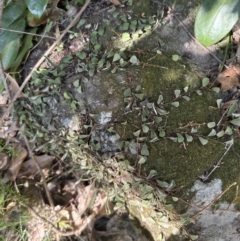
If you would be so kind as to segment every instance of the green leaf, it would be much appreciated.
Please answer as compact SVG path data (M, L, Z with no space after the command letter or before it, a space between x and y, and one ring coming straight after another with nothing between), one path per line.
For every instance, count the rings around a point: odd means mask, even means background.
M73 86L77 88L78 86L79 88L79 80L75 80L73 83Z
M216 132L213 128L210 133L209 132L208 136L215 136L216 134Z
M190 239L193 240L193 241L198 239L198 236L196 235L190 235Z
M189 87L187 85L185 88L184 86L184 91L187 92L188 92Z
M78 28L85 24L86 22L86 20L84 19L80 19L80 20L77 25L77 29Z
M234 102L230 107L228 110L227 115L227 117L231 116L234 112L238 110L238 103L236 102Z
M225 132L223 130L217 133L217 137L219 137L219 138L223 136L224 136Z
M8 31L0 31L0 52L2 52L3 48L12 41L18 39L20 39L22 35L21 33L17 33ZM9 26L8 29L14 30L22 32L25 30L26 22L24 17L23 17L19 19L18 19Z
M180 56L176 54L172 55L172 60L174 61L178 61L180 58Z
M141 150L141 155L146 156L150 155L149 154L148 146L145 144L143 144L143 146Z
M222 99L218 99L216 100L218 108L220 108L221 107Z
M130 60L130 63L134 64L134 65L139 63L139 61L135 55L134 55L130 58L129 62Z
M206 87L209 83L209 78L205 77L207 78L203 78L202 81L202 87Z
M124 91L123 95L124 93L124 97L129 97L131 94L131 90L132 89L128 88Z
M137 85L135 89L135 91L137 91L141 90L142 86L141 88L141 85Z
M237 118L230 121L230 123L234 124L232 125L240 126L240 118Z
M207 124L208 128L212 128L215 127L216 123L214 122L210 122Z
M191 100L189 99L191 98L187 96L183 96L181 97L187 101Z
M163 120L162 117L154 117L154 120L157 122L155 123L159 123Z
M194 29L195 35L198 41L204 45L207 46L211 45L219 41L229 33L232 28L239 18L240 2L239 0L204 0L198 12L196 17Z
M180 95L181 91L177 89L178 90L174 90L174 93L176 98Z
M101 37L104 33L104 28L100 28L98 31L98 33Z
M142 125L142 129L144 133L147 133L149 131L149 127L147 125L143 124Z
M126 60L125 62L123 58L121 58L119 62L121 67L124 67L128 64Z
M24 3L18 2L13 2L9 4L3 9L2 22L2 27L6 29L9 29L10 25L18 19L24 16L26 10L26 6ZM4 31L1 30L1 36Z
M202 145L206 145L208 142L208 140L201 137L198 137Z
M101 49L101 45L97 44L94 46L94 50L97 52Z
M48 1L49 0L25 0L25 2L29 10L36 18L40 19L46 8Z
M111 73L114 73L112 74L116 73L116 72L118 69L117 65L116 67L113 67L115 68L111 70Z
M32 38L33 40L33 35L29 34L27 34L23 37L22 41L22 45L15 61L11 66L10 72L15 72L17 71L19 66L21 65L23 60L27 54L29 50L33 47ZM38 28L33 28L28 32L32 33L36 33L37 29Z
M175 202L179 200L177 197L172 196L173 201Z
M196 92L200 97L202 94L203 93L199 90L197 90Z
M144 98L144 94L143 93L141 94L135 94L136 97L141 100Z
M120 28L120 30L125 30L123 31L127 30L126 31L129 29L129 25L131 25L127 22L123 23L123 24Z
M157 102L158 105L162 102L163 98L163 96L161 95L159 95Z
M131 37L129 33L123 33L122 36L122 41L125 42L126 42L131 39Z
M225 134L229 135L233 135L231 134L233 133L231 127L227 126L226 131L225 129Z
M151 170L148 176L147 175L147 179L151 179L152 177L157 175L157 171L155 170Z
M173 102L170 104L176 107L180 106L179 105L179 102L177 101Z
M0 56L1 56L3 66L4 70L5 70L9 69L16 59L20 46L20 40L19 38L17 39L12 41L4 47L4 48Z
M115 52L113 59L112 63L113 62L114 62L118 61L121 57L120 54L116 53Z
M216 93L219 93L220 92L220 88L218 87L213 87L212 90L213 91Z
M82 60L86 58L86 53L85 52L81 52L76 55Z
M177 133L177 138L179 143L183 142L184 141L184 137L181 135L183 134Z
M185 134L185 135L187 142L192 142L193 141L193 137L191 135Z
M166 134L164 130L160 130L159 136L162 137L164 137Z
M174 142L177 142L178 140L178 138L174 137L170 137L168 138Z
M72 98L71 94L67 92L64 92L64 98L68 100Z
M142 130L139 130L133 133L134 135L134 136L138 137L140 135L141 131Z
M225 142L226 145L233 145L234 143L234 139L232 139L230 140Z
M144 164L146 161L147 160L146 157L142 156L141 156L138 162L138 164Z

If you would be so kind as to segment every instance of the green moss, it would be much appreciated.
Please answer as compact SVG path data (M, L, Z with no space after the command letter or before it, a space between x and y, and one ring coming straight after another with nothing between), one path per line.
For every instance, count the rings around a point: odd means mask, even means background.
M140 0L139 2L139 0L134 2L131 8L134 15L138 16L142 16L143 13L144 15L145 16L150 16L154 13L153 12L151 8L150 0Z
M217 138L207 136L211 130L207 127L207 123L212 122L218 122L221 117L218 109L216 106L216 97L214 92L202 89L200 85L201 82L194 72L180 62L173 62L170 56L146 54L137 57L140 59L141 65L133 68L140 78L139 83L143 86L141 90L149 101L156 103L159 95L162 94L164 99L164 107L169 113L164 121L159 124L154 124L148 120L143 122L141 118L141 110L137 109L122 116L121 122L126 121L127 125L117 124L116 128L121 137L125 140L137 139L132 132L142 129L142 123L149 124L148 127L158 133L159 128L164 129L167 135L163 138L159 137L159 141L150 144L150 134L141 133L141 136L146 136L146 141L149 151L149 155L143 169L146 174L153 169L157 171L160 179L168 181L174 180L178 187L182 187L185 193L194 183L198 177L206 171L210 170L213 166L224 154L226 150L224 144L228 137ZM238 173L240 169L240 163L239 158L234 151L230 151L223 159L224 164L211 175L210 180L214 178L220 178L223 182L223 188L236 181L240 184L240 176ZM190 100L178 99L179 103L179 107L172 106L171 103L175 99L174 90L178 89L182 91L185 86L189 86L189 94ZM177 133L192 135L193 141L189 143L185 140L184 143L173 142L169 137L177 137ZM231 202L235 195L235 189L233 188L222 198ZM208 143L203 146L198 138L200 136L208 139ZM197 133L191 133L191 127L197 128ZM201 90L202 95L198 95L195 90ZM238 150L240 144L235 144L235 149Z

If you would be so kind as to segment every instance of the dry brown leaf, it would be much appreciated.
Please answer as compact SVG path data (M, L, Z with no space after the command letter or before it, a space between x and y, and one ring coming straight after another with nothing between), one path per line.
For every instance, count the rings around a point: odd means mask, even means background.
M10 159L8 155L6 153L2 153L1 151L0 156L0 170L6 170L8 167L10 163L9 164L9 159Z
M13 155L10 161L9 167L6 174L5 174L3 178L4 182L13 181L15 180L18 175L18 173L21 167L24 160L27 156L28 154L26 149L20 145L18 144L12 143L11 145L14 150L15 154L16 155Z
M91 185L85 186L83 189L82 186L78 188L77 193L78 191L77 200L78 204L77 208L80 216L82 216L93 200L95 198L97 190L96 189L92 187L92 183Z
M0 105L6 105L8 100L8 97L6 96L0 95Z
M11 211L17 204L17 202L10 202L7 206L6 208L7 212Z
M119 6L121 3L117 0L109 0L109 2L116 6Z
M233 86L237 86L240 87L239 77L240 77L238 73L240 73L240 69L239 65L236 65L232 67L225 70L221 73L218 76L218 80L220 84L221 82L221 88L223 92L228 90L232 88Z
M10 82L10 88L12 96L13 96L17 93L20 88L17 82L12 76L7 73L6 74L7 77ZM17 98L25 97L25 96L21 91Z
M33 176L38 173L38 169L34 161L34 160L31 159L23 163L21 169L20 169L18 174L17 177L29 176ZM54 156L50 156L46 154L39 156L35 156L36 161L37 161L40 166L41 170L42 169L46 168L50 166L52 162L55 158Z
M114 206L112 202L108 200L108 197L103 193L98 193L98 194L95 201L94 205L96 208L98 215L106 215L110 212L111 213L113 212L113 208ZM106 212L109 211L108 213Z
M31 229L29 240L34 241L42 241L44 239L45 233L45 229L43 221L42 223L37 223L34 228L32 231Z

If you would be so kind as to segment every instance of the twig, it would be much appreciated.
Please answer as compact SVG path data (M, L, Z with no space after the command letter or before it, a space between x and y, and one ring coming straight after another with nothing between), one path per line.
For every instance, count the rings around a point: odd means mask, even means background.
M75 17L73 20L63 32L50 47L44 54L40 59L35 65L30 72L23 82L16 94L14 96L12 100L12 101L0 120L0 125L3 123L4 119L8 116L10 112L13 107L14 103L18 97L18 96L22 91L28 82L31 78L33 73L35 72L45 59L45 57L49 55L60 42L63 38L68 32L77 22L89 4L90 4L91 0L87 0L79 12ZM0 0L0 1L4 1L2 0Z
M217 122L217 127L220 125L226 113L228 112L229 108L227 108L222 115L218 123Z
M29 35L36 36L44 38L48 38L56 40L56 38L54 37L44 35L31 33L29 32L20 31L8 29L2 28L0 26L0 30L4 30L5 31L19 33Z
M50 205L53 210L54 210L54 205L53 200L49 191L45 177L39 164L36 160L33 154L31 148L30 150L30 146L27 138L25 137L27 136L23 136L29 153L30 155L30 156L34 162L42 178L44 188Z
M205 176L203 176L205 177L200 179L203 181L207 180L210 176L220 165L222 160L227 153L230 149L232 147L232 143L231 145L229 145L227 149L220 159L218 161L213 167L211 171Z
M213 53L207 48L200 43L199 42L189 31L179 18L177 16L174 12L171 7L168 6L168 7L171 11L171 15L172 13L173 15L179 23L184 29L191 38L199 45L204 49L210 53L210 55L211 55L221 64L226 68L230 68L228 66L223 63L223 61L222 61Z
M202 212L208 208L210 206L216 201L222 197L231 187L236 185L238 183L236 182L233 183L226 188L223 192L215 197L210 203L200 210L195 214L192 216L191 217L191 218L195 218L197 216Z
M93 210L93 213L85 219L83 221L82 225L77 228L76 230L72 231L68 231L64 232L59 230L55 225L48 220L38 214L35 210L25 203L24 202L20 202L20 206L21 205L28 209L28 210L33 216L34 217L39 219L45 223L47 223L55 233L60 235L63 236L80 235L87 227L91 220L95 217L97 212Z
M239 189L239 185L236 186L236 190L235 197L234 198L228 206L227 209L228 211L230 209L231 205L235 202L238 197Z

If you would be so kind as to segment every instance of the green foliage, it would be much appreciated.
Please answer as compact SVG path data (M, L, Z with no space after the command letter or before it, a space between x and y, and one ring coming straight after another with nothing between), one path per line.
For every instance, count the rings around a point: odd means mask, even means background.
M46 8L48 1L49 0L25 0L26 5L31 13L38 19L40 19L44 12Z
M21 2L6 2L3 11L2 22L2 26L4 29L0 31L1 38L0 39L0 57L2 61L4 70L10 69L10 71L16 72L25 57L27 53L32 47L32 41L33 35L28 35L22 39L22 37L26 28L27 8L36 18L40 18L43 14L47 6L48 0L40 0L42 1L34 0L25 0L25 3ZM37 29L35 28L29 30L30 33L35 33ZM8 31L13 30L15 31Z
M207 46L211 45L219 41L228 34L238 19L240 14L240 4L239 0L204 0L198 11L195 22L195 28L194 26L195 35L198 41L204 45Z
M4 9L3 12L2 22L2 26L4 29L8 29L20 31L24 31L25 30L26 22L25 20L26 8L25 4L18 2L8 4ZM6 30L1 30L0 33L1 36L0 41L0 53L3 51L4 47L12 41L18 39L23 35L18 33L8 31Z

